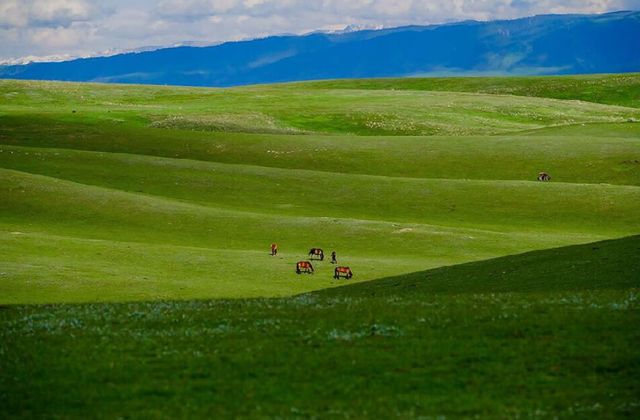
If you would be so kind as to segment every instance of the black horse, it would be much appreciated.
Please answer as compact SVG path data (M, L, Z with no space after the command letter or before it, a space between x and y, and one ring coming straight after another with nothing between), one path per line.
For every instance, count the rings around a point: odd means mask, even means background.
M551 176L546 172L540 172L538 175L537 179L538 181L547 182L551 180Z
M315 256L315 258L321 260L319 261L323 261L324 257L324 254L322 249L318 248L313 248L309 251L308 255L312 260Z

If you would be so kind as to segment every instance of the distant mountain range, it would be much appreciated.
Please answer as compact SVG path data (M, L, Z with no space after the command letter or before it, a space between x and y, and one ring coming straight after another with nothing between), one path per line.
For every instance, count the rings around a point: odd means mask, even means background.
M321 79L404 76L510 74L567 74L640 72L640 12L616 12L602 15L544 15L514 20L483 22L470 21L448 24L334 33L315 33L299 36L277 36L205 47L179 47L59 62L0 66L0 78L205 86L223 86Z

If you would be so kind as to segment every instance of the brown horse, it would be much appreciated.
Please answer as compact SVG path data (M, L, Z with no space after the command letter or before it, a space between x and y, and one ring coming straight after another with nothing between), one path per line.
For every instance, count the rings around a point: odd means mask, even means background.
M310 261L298 261L296 265L296 272L297 274L301 274L303 272L307 273L312 274L314 273L314 269Z
M335 279L339 279L343 274L346 279L348 279L352 278L353 274L352 270L348 267L343 266L339 266L335 268L334 273L334 277Z
M546 182L551 180L551 179L550 175L546 172L540 172L538 175L537 180L539 181Z
M315 257L321 261L323 261L324 257L324 254L322 249L318 248L313 248L309 250L308 257L309 255L310 259L314 259L312 258Z

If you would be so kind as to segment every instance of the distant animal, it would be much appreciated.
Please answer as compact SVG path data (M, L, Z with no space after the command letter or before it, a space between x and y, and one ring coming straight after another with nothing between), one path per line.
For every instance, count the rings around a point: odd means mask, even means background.
M300 261L296 263L296 273L298 274L305 273L312 274L314 273L314 269L310 261Z
M537 180L539 181L546 182L551 180L551 179L550 175L546 172L540 172L538 175Z
M318 248L313 248L309 250L308 256L312 259L315 257L320 260L323 261L324 259L324 254L322 249Z
M335 268L334 273L334 279L338 279L342 276L343 276L347 279L348 279L352 278L353 274L352 270L348 267L343 266L339 266Z
M332 251L331 256L331 263L333 264L337 264L337 256L336 251Z
M278 245L276 243L272 243L271 246L271 255L273 256L277 255L278 249Z

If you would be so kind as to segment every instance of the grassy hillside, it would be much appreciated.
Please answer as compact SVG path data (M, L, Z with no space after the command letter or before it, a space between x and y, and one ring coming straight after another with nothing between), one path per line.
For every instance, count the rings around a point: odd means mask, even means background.
M486 77L450 78L403 78L343 80L322 81L311 84L304 84L305 87L315 87L323 89L336 89L411 90L465 92L495 94L504 94L520 96L575 100L640 108L640 73L628 73L617 75L544 76L540 77L498 77L490 78Z
M622 100L617 104L616 90L610 87L607 91L615 105L605 105L591 102L518 96L509 94L381 89L325 89L307 88L298 84L248 87L229 89L202 89L167 87L81 84L46 82L1 81L0 96L4 98L10 110L44 116L56 116L61 123L80 122L87 125L109 123L117 125L127 123L155 128L218 132L266 133L279 134L324 133L368 135L468 135L497 134L569 124L640 121L640 110L628 107L628 101ZM636 87L639 81L636 77L632 83Z
M360 281L431 267L513 253L521 249L534 249L619 234L635 223L635 214L625 208L638 202L630 195L629 202L607 212L621 216L604 225L598 222L599 214L584 216L567 206L563 215L559 211L549 214L545 232L536 232L536 213L523 208L521 215L505 215L505 224L489 229L471 228L471 220L463 220L465 226L442 226L420 221L401 221L420 211L397 214L395 221L379 220L380 215L362 210L362 218L371 215L370 219L337 216L305 215L304 206L262 212L224 208L91 186L39 176L4 170L3 202L0 208L5 214L2 225L6 233L2 236L5 273L0 284L4 303L139 299L178 297L187 298L285 295L340 284L332 280L329 262L318 263L316 276L300 278L293 273L294 263L305 256L308 249L316 244L340 251L340 261L355 266ZM275 238L281 245L281 255L274 258L267 255L269 242ZM482 213L471 209L462 214L489 223ZM501 213L501 208L488 205L495 215ZM552 220L554 215L564 218L565 222ZM388 205L387 212L392 213L397 206ZM329 204L326 211L341 204ZM275 195L265 197L273 202ZM171 262L167 271L167 256Z
M640 83L637 75L579 77L346 81L214 89L0 81L0 418L390 417L573 417L636 418L640 413L640 304L640 112L636 98ZM333 280L329 261L317 262L315 275L295 275L294 266L312 246L337 251L339 263L353 267L353 280ZM548 171L553 179L548 184L535 181L539 171ZM278 257L268 255L271 242L281 245Z
M284 85L223 89L203 89L6 81L0 82L0 213L1 303L35 303L190 298L284 296L344 284L331 278L331 264L319 262L317 275L300 278L293 273L294 264L313 246L337 251L341 263L351 265L358 274L353 281L362 281L533 250L624 236L640 232L640 124L628 122L640 118L640 112L618 98L619 76L599 77L599 91L614 105L506 95L403 90L407 83L441 83L421 80L386 81L375 90L353 89L368 81L354 81L352 86ZM468 90L468 83L534 85L534 79L460 79L457 90ZM540 169L552 173L553 183L534 182ZM582 84L584 77L551 79L550 83ZM279 242L281 253L276 259L267 255L270 242Z
M636 237L543 251L436 270L398 280L374 281L371 294L359 285L283 299L263 299L3 307L0 311L0 415L23 417L85 417L90 413L103 417L211 417L215 416L284 417L423 417L578 417L635 418L639 415L640 365L638 324L640 320L639 269L640 238Z
M81 119L76 122L61 121L53 117L37 114L33 116L13 115L1 117L0 138L5 145L67 149L130 154L289 169L303 169L329 172L419 178L522 180L533 181L542 167L553 174L555 181L579 183L602 183L640 185L638 146L640 125L635 123L574 125L548 128L498 136L386 136L272 135L233 133L216 133L169 129L156 129L106 121L87 123ZM2 155L4 160L18 159L9 152Z

